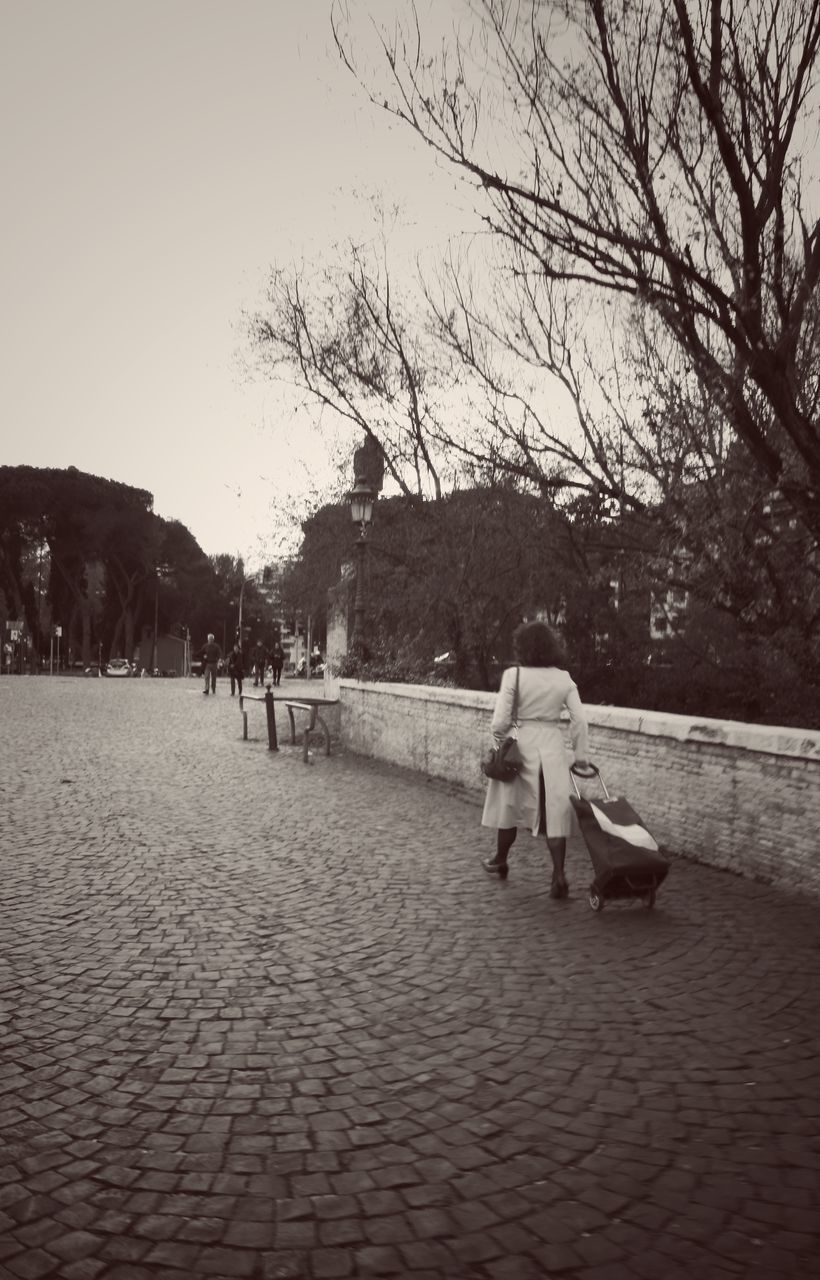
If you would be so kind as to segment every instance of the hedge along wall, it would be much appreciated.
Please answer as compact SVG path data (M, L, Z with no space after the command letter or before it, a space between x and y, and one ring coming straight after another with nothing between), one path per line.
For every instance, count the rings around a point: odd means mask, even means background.
M820 732L591 705L586 707L590 730L590 757L600 768L611 794L627 795L661 845L676 853L753 878L820 893ZM494 694L435 687L362 683L343 679L339 683L341 741L348 749L457 784L480 799L485 786L478 764L488 739Z

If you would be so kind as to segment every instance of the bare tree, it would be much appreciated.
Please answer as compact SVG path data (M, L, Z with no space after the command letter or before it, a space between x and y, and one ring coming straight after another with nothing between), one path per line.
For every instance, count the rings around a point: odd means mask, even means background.
M268 309L249 318L250 337L262 367L274 377L295 384L313 402L332 411L381 447L387 471L403 494L442 496L442 458L434 453L436 379L442 368L425 347L424 328L411 316L406 298L400 298L393 287L385 244L377 251L351 243L342 253L340 265L330 268L274 268L268 288Z
M605 369L615 376L624 352L619 330L605 317L599 318L593 344L586 316L578 313L566 285L532 274L521 261L511 273L500 266L491 280L474 280L467 256L450 254L439 273L436 290L426 286L427 303L437 338L463 372L462 393L471 398L470 411L441 425L441 444L459 454L486 479L499 471L540 492L548 501L565 506L582 492L593 493L623 508L642 509L657 490L648 495L643 471L654 468L646 450L628 458L624 451L624 423L634 436L620 386L613 389L614 402L604 392ZM601 344L609 353L609 361L601 358Z
M638 298L655 312L771 487L777 487L816 535L820 529L820 439L814 305L820 273L820 231L803 162L814 142L820 0L479 0L473 0L474 24L460 29L437 57L425 50L418 23L380 34L383 78L358 64L348 5L339 0L333 18L339 52L379 105L400 119L474 182L485 198L486 223L496 239L544 280L570 281L591 295Z
M571 515L579 573L588 575L599 541L612 571L661 595L677 588L762 634L791 626L806 639L816 634L820 625L820 568L809 555L810 535L777 518L777 538L772 538L771 487L738 444L721 406L699 379L688 358L653 311L640 301L619 310L618 322L606 315L578 315L564 284L522 270L489 297L471 288L462 260L446 272L440 294L430 299L442 337L472 374L485 402L443 441L469 463L480 481L491 486L499 472L513 477ZM572 419L555 422L554 385L564 388Z

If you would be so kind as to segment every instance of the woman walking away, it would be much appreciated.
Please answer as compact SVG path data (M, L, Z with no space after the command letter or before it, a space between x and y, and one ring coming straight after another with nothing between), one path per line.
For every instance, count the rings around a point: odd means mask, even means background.
M481 825L497 828L497 853L481 863L486 871L506 879L509 852L516 838L518 825L530 828L534 836L545 832L553 867L550 897L562 899L569 893L565 873L566 838L571 831L570 775L559 714L565 706L570 715L570 735L577 765L587 765L587 725L576 685L563 666L563 655L559 639L545 623L531 622L520 625L513 636L518 672L515 666L504 671L490 727L498 745L506 737L514 722L518 726L518 745L523 762L518 775L510 782L489 780ZM518 673L518 704L515 722L512 713Z

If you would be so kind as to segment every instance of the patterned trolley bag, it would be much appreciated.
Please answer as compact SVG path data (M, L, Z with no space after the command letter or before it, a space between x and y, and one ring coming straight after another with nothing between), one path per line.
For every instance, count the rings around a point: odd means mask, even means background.
M667 876L669 865L659 852L657 843L639 816L625 798L611 798L599 771L593 764L585 771L572 765L571 774L575 795L570 797L591 859L595 876L589 891L589 906L596 911L601 911L607 901L618 899L641 899L647 907L653 907L657 889ZM596 778L604 797L591 799L581 795L578 780Z

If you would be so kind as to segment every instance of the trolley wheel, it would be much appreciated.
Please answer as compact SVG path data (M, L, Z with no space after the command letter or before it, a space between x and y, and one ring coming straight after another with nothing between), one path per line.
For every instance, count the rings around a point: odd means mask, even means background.
M590 889L588 899L590 908L594 911L599 912L603 910L605 904L603 896L599 892L593 885Z
M654 907L656 898L656 891L653 886L648 892L644 900L644 904L647 909L650 909Z

